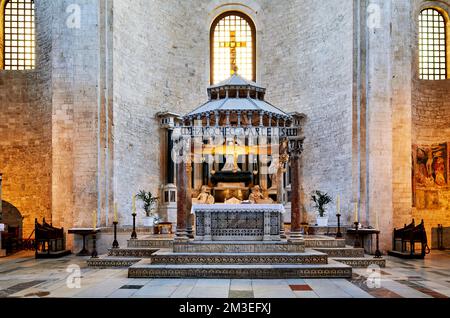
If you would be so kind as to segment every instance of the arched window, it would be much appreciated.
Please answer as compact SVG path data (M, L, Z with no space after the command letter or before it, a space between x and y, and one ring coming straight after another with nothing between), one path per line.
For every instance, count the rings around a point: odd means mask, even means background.
M447 58L446 19L443 14L436 9L430 8L422 10L419 16L419 61L420 79L427 80L445 80L447 77Z
M256 81L256 32L254 23L248 16L240 12L234 11L224 13L216 18L211 27L210 39L211 45L211 59L210 63L211 67L211 83L216 84L230 77L235 71L237 66L239 75L249 80Z
M0 9L0 26L2 26L0 34L0 41L2 57L0 61L2 69L9 70L27 70L35 68L35 32L34 9L34 0L0 0L1 4Z

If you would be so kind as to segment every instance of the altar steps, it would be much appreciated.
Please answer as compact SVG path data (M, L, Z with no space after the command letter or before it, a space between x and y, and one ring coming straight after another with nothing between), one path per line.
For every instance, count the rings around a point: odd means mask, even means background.
M216 279L275 279L298 278L352 278L352 268L347 265L333 261L328 264L310 264L306 265L298 264L279 264L263 265L257 264L235 265L237 264L229 265L222 264L216 265L196 265L192 264L184 265L178 265L148 264L148 261L143 260L129 268L128 275L129 278L193 278Z
M87 260L87 263L88 267L97 268L128 268L133 265L141 261L143 259L134 257L129 258L125 257L102 256L101 257L94 259L91 258Z
M353 258L355 257L337 258L332 258L332 260L351 266L353 268L367 268L374 265L379 267L381 268L385 268L386 266L386 259L382 258L375 258L372 256L367 256L365 257L359 257Z
M291 264L328 264L328 258L326 254L314 251L308 251L304 253L174 253L165 251L161 251L154 254L150 257L150 263L154 265L202 265L209 264L231 265L262 264L260 265L269 264L282 264L286 265Z
M149 258L151 255L159 250L158 248L141 248L130 247L126 248L122 248L108 249L108 256L119 257L125 257L144 258Z
M344 247L341 247L337 248L314 248L316 251L324 253L328 255L328 257L350 258L363 258L365 254L364 249L362 248Z
M141 239L128 240L127 245L128 248L172 248L173 246L173 237L164 238L160 239L154 238L145 238L145 237Z
M306 235L304 236L303 236L306 248L315 248L313 249L322 248L345 248L346 244L345 239L337 239L333 237L329 237L322 235Z
M93 258L87 260L87 266L94 268L127 268L140 261L143 259L148 259L156 252L161 249L171 249L173 245L173 238L169 237L161 238L151 238L145 237L141 239L131 239L127 241L127 247L112 249L114 248L108 249L108 255L102 255L98 258L92 259Z
M372 265L380 266L378 267L383 268L386 266L386 260L383 258L375 258L369 255L365 255L365 252L363 248L357 248L346 246L347 247L331 248L314 248L315 251L321 252L326 254L329 258L333 260L350 266L353 268L366 268Z
M301 253L305 252L305 246L303 241L294 242L282 241L259 241L255 242L247 241L192 241L188 242L175 242L173 245L173 252L178 253Z

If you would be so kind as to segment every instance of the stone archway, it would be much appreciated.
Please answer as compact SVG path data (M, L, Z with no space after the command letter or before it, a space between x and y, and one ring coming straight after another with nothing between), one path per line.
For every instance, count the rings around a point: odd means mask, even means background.
M3 248L7 250L7 253L11 253L19 249L20 244L19 243L23 237L23 217L19 210L15 206L10 203L6 201L2 201L2 221L5 225L5 231L1 233L3 239L1 240Z

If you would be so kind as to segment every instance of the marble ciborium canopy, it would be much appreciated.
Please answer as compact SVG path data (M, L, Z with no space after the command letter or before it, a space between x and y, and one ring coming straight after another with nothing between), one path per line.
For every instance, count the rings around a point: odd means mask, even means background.
M228 79L207 89L208 101L184 116L175 116L169 113L158 114L162 124L172 122L167 152L183 158L182 163L176 164L177 208L177 236L189 235L191 221L187 222L192 206L192 197L197 198L203 187L208 187L214 199L215 204L222 204L232 199L248 201L253 187L259 186L265 196L273 198L274 203L283 204L291 197L291 211L300 214L299 174L291 169L298 166L303 142L302 131L302 123L305 118L303 114L285 112L265 100L266 89L251 81L247 80L235 73ZM293 215L294 229L300 230L300 216ZM167 175L175 175L173 162L168 168ZM290 159L290 170L288 163ZM286 191L291 191L290 195Z

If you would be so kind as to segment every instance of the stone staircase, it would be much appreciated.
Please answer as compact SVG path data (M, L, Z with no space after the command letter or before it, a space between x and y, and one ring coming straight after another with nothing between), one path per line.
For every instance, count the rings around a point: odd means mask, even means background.
M352 268L367 267L372 264L385 267L385 259L375 259L369 256L365 257L363 249L357 249L345 245L345 240L322 236L306 236L303 241L289 242L285 240L278 242L203 242L199 241L181 242L175 242L169 237L158 239L150 236L135 240L129 240L126 248L110 249L108 254L96 259L88 259L88 266L100 268L111 267L127 267L129 278L259 278L263 279L278 278L348 278L352 276Z
M173 237L160 238L148 237L141 239L135 240L127 240L127 248L108 249L108 254L95 259L88 259L86 264L90 267L101 268L127 268L140 261L143 259L149 259L153 254L161 249L171 248L173 245Z

